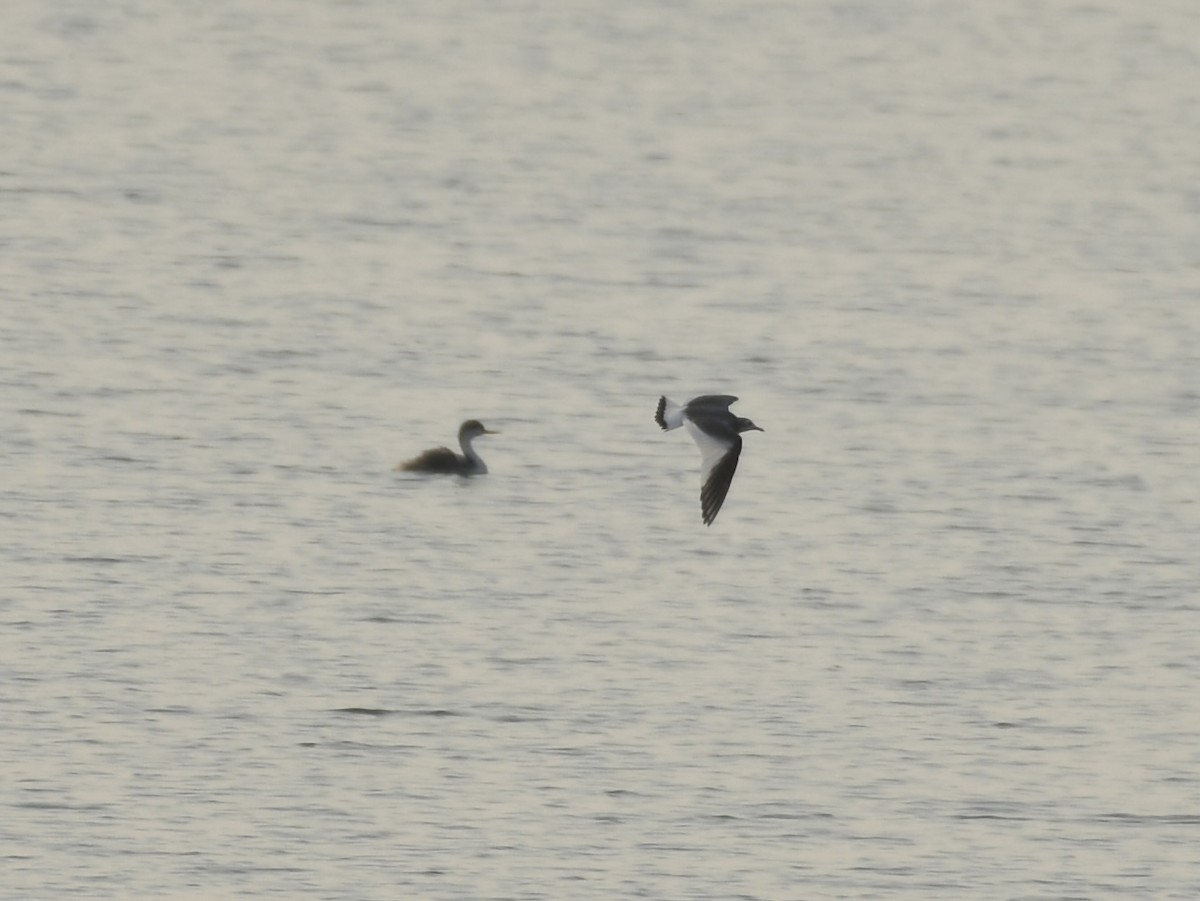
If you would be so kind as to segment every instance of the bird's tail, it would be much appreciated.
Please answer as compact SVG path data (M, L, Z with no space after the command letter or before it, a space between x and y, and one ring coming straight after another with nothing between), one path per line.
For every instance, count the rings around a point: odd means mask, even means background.
M664 396L659 399L654 421L664 430L670 430L683 426L683 408Z

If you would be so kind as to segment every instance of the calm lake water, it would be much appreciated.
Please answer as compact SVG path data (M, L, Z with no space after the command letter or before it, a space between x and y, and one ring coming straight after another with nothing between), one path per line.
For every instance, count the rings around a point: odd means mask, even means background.
M614 898L1193 899L1200 894L1200 15L1196 3L666 2L49 2L8 3L0 14L0 672L3 898L610 899ZM651 420L658 395L739 394L738 412L755 420L727 503L711 529L700 524L698 451L683 432L661 433ZM501 432L478 443L492 474L472 481L394 473L394 463L452 437L470 416Z

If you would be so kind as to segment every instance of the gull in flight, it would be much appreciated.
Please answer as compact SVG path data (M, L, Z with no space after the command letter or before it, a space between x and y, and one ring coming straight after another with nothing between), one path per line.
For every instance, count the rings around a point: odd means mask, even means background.
M752 430L764 431L749 419L735 416L728 408L739 398L727 395L704 395L692 399L682 406L665 397L660 397L654 419L664 431L685 426L701 451L701 499L702 517L705 525L711 525L722 506L736 470L743 442L740 433Z

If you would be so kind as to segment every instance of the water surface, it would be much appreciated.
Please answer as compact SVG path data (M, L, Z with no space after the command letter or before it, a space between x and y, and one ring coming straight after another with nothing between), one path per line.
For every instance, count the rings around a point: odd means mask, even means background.
M315 2L20 4L0 14L0 147L0 497L4 891L14 897L616 898L1191 898L1200 893L1198 566L1200 159L1196 152L1199 14L1187 3L1061 5L773 3L556 4ZM727 503L712 529L700 525L696 448L651 421L657 397L732 392L756 423ZM451 439L468 416L503 432L479 442L492 474L469 481L394 474L394 462Z

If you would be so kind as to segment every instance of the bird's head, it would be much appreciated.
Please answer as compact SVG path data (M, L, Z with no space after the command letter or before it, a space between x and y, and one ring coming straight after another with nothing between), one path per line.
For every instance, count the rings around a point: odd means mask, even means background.
M460 436L466 438L474 438L480 435L489 434L498 434L498 432L487 429L480 421L473 419L464 422L460 428Z
M735 424L737 432L740 433L752 430L765 431L748 418L738 417Z

